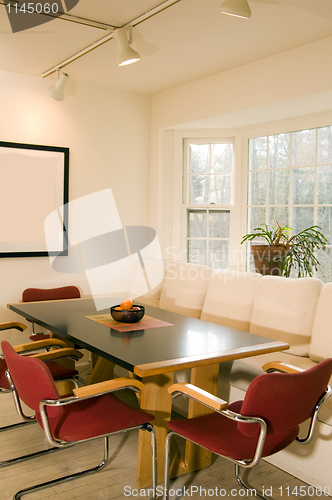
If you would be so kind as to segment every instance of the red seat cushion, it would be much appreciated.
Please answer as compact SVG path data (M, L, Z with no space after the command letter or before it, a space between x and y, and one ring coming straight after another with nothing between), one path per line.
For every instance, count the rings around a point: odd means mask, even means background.
M86 399L75 399L71 404L48 407L46 409L50 424L51 433L57 439L69 442L103 436L115 432L142 425L154 420L154 416L148 413L133 408L121 401L111 393ZM20 398L25 404L35 411L37 421L43 427L40 412L40 402L46 399L57 401L60 397L47 364L36 358L18 355L13 348L6 340L0 344Z
M7 369L7 365L4 359L2 358L0 358L0 388L4 389L8 389L10 388L5 373Z
M31 288L25 289L22 294L22 301L24 302L47 301L51 300L72 299L79 298L81 297L80 290L75 286L67 286L49 289ZM30 336L30 340L35 341L50 338L50 334L35 334Z
M53 361L50 361L46 363L51 373L54 380L60 380L72 377L78 375L78 371L74 369L67 368ZM2 358L0 358L0 389L10 389L8 381L5 374L7 367L5 360Z
M51 300L72 299L81 297L79 289L75 286L67 286L49 289L31 288L25 289L22 294L22 301L25 302L44 301Z
M31 341L37 341L41 340L48 339L50 338L50 334L34 334L29 337Z
M268 434L273 433L279 433L294 428L310 418L317 402L324 393L329 382L332 372L332 359L328 358L315 365L308 370L296 373L275 373L263 374L255 378L250 384L247 390L241 410L242 415L253 416L260 416L266 421ZM249 426L241 422L237 424L239 430L250 437L258 436L259 428L258 424Z
M150 422L154 420L154 416L148 413L133 408L121 401L112 394L105 394L105 395L85 400L79 400L73 404L63 406L60 413L58 408L55 412L56 416L52 418L53 409L48 407L47 412L49 416L51 432L54 438L69 442L82 440L104 435L124 429L141 425ZM36 417L41 426L42 425L40 413L36 413Z
M54 361L48 361L50 362L46 362L46 364L50 371L54 380L58 380L78 375L78 371L75 369L68 368L63 366L59 364Z
M173 420L167 424L169 428L184 437L218 454L235 459L251 460L253 458L257 443L257 437L249 437L240 432L237 427L237 422L229 419L221 414L215 412L210 414L196 418L181 420ZM297 436L300 428L297 426L286 431L267 435L262 456L269 456L283 449L294 441ZM238 401L231 404L227 407L230 411L240 413L243 401ZM242 424L245 425L257 425L255 424Z

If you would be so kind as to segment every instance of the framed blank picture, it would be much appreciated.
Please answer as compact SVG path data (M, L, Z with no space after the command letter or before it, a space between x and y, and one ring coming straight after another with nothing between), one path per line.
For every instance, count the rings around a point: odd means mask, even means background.
M0 201L0 257L32 257L54 255L67 255L68 210L69 152L68 148L4 142L0 142L0 184L1 188ZM56 210L60 214L62 222L62 230L60 235L58 226L54 228L54 241L46 241L44 229L44 222L48 215Z

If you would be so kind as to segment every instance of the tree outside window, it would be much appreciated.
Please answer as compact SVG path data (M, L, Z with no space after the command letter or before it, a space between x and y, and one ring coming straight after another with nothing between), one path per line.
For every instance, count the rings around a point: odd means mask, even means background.
M216 269L228 269L229 265L230 239L230 214L232 202L233 176L233 144L228 142L203 142L186 139L184 145L185 149L184 182L184 189L183 200L186 210L186 249L188 262L203 264Z
M288 225L298 232L312 225L319 225L328 240L328 249L317 256L321 264L316 275L325 282L332 281L332 268L331 264L332 250L332 126L254 138L249 139L249 151L247 175L248 179L247 224L247 232L251 232L255 228L264 223L275 225L277 220L281 226Z

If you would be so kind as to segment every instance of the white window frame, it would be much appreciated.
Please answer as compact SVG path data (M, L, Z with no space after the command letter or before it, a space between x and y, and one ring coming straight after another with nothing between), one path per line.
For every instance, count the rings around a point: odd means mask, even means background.
M332 122L332 111L310 115L306 115L273 122L262 122L255 125L245 126L238 128L226 128L204 129L179 127L159 130L159 136L162 146L159 152L159 159L160 163L158 191L163 193L160 204L161 211L157 223L160 233L165 243L163 256L165 260L186 262L186 254L185 233L182 228L187 216L183 212L182 199L183 163L183 140L187 138L208 140L213 139L217 141L231 138L234 142L234 190L233 209L231 213L230 254L230 268L235 271L246 271L246 246L241 244L242 237L247 231L247 176L248 142L250 138L267 135L272 135L300 130L330 126Z
M206 210L207 214L211 210L225 210L230 212L230 227L231 225L231 217L234 205L233 203L234 197L234 140L230 138L185 138L183 141L183 188L182 199L183 205L182 216L183 224L182 222L183 237L185 241L184 244L187 252L189 238L188 233L188 211L191 209L197 209ZM233 153L232 172L229 174L221 174L230 176L232 179L231 200L231 204L204 203L200 204L188 204L189 188L188 182L191 175L189 170L190 164L190 155L189 153L191 144L199 145L224 144L231 144L233 147ZM207 250L209 247L209 243L212 239L209 237L208 224L207 222L207 234L206 238L200 238L207 242ZM230 237L224 240L229 241L229 262L230 260ZM211 172L209 171L208 176L211 177ZM206 261L204 264L209 265ZM210 182L209 183L209 187L211 187Z
M245 271L245 252L243 246L240 245L241 237L244 233L245 229L246 192L244 179L241 176L241 157L242 139L235 129L193 130L173 130L173 142L174 146L173 153L173 206L172 239L173 245L167 248L165 256L166 260L174 260L186 262L187 249L186 245L187 229L187 208L183 203L183 175L184 153L184 140L189 139L195 142L200 141L203 143L222 143L224 142L233 144L233 171L232 194L232 202L230 206L220 205L210 205L214 208L224 208L226 207L230 209L230 269ZM200 208L200 205L195 204L193 208Z
M244 210L245 230L243 234L247 233L249 231L248 224L248 177L249 167L249 140L254 138L296 132L304 130L315 129L331 126L332 124L332 116L330 112L320 115L316 115L300 117L290 119L285 122L268 123L250 127L243 131L242 140L242 149L243 155L242 168L241 170L244 181L245 197L245 206ZM246 250L245 261L246 261L245 268L246 272L250 270L250 255ZM317 202L317 194L315 191L314 210L314 215L316 212ZM262 205L262 207L268 207L268 202L266 205ZM317 153L317 141L316 143L316 155ZM248 245L245 249L248 250Z

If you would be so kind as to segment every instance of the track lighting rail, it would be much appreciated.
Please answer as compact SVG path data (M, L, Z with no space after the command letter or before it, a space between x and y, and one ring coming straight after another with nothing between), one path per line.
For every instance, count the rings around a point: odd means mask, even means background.
M43 73L42 76L44 78L48 76L57 71L58 68L62 68L66 66L72 62L76 60L95 49L105 43L112 39L114 36L114 31L106 36L94 43L85 48L79 52L74 54L74 55L60 62L48 70Z
M88 53L94 50L110 40L114 37L114 33L117 27L109 26L113 31L104 37L97 41L70 57L65 60L58 63L54 66L48 70L43 73L42 76L44 78L48 76L57 71L59 67L63 68L65 66L78 59ZM181 1L182 0L165 0L160 4L122 26L120 27L125 29L132 26L136 26L157 14ZM67 17L72 18L69 14L66 14ZM63 19L62 15L59 19Z

